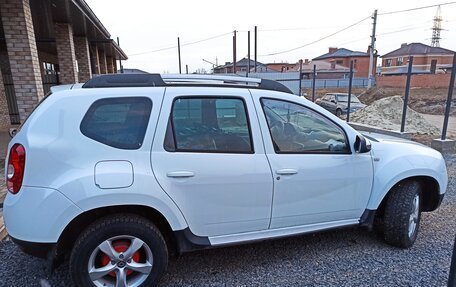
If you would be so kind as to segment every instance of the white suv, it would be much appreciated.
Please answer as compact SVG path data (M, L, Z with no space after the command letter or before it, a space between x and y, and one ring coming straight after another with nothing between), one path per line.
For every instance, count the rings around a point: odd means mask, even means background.
M234 77L191 76L147 74L143 75L111 75L99 76L78 87L59 88L36 108L9 145L9 154L6 162L8 194L4 203L4 218L9 235L25 252L46 258L55 267L67 256L71 275L76 286L148 286L156 284L167 268L169 250L181 252L314 232L338 227L358 225L373 227L374 221L382 226L385 240L395 246L406 248L413 244L417 236L421 211L434 211L440 204L447 186L447 173L444 160L439 152L419 144L398 139L364 136L331 113L301 97L291 94L287 88L273 81Z

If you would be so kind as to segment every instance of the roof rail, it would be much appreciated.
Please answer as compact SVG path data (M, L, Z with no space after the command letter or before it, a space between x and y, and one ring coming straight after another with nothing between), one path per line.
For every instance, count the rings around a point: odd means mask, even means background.
M282 84L272 80L253 78L234 76L204 75L186 74L109 74L94 77L85 83L81 88L96 88L119 87L155 87L178 86L205 86L254 88L268 90L278 91L292 94L291 90Z

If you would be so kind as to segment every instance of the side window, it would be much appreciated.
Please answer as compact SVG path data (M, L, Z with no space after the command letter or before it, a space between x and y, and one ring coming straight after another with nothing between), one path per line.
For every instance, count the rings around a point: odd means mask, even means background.
M174 101L166 134L164 146L167 151L233 153L253 153L250 130L246 108L243 100L236 98L179 98Z
M80 127L81 132L87 137L99 142L116 148L125 149L139 149L143 142L151 111L152 103L150 99L142 97L129 97L127 98L110 98L98 100L92 104L82 120Z
M325 117L303 106L285 101L269 99L262 99L262 105L276 153L348 153L349 151L347 139L343 130L334 123Z

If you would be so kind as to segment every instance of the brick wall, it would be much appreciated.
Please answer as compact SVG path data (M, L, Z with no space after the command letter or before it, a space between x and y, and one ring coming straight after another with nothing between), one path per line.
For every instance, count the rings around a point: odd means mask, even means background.
M450 80L450 74L431 74L427 75L412 75L411 80L411 87L432 88L448 88ZM406 83L406 75L401 75L399 76L378 76L376 83L377 87L405 87Z
M71 24L65 23L55 23L54 25L56 40L56 45L59 63L59 79L61 84L68 84L77 83L78 81L77 64L76 60L75 49L73 39L73 30Z
M74 37L73 39L74 41L76 57L78 65L79 73L79 82L85 82L89 80L92 76L89 47L88 39L85 37Z
M29 0L0 0L0 9L9 60L10 69L14 84L14 87L21 121L25 120L29 113L31 113L36 104L42 99L44 95L41 77L40 65L38 56Z
M100 74L107 74L107 66L106 57L104 51L100 49L99 51L98 49L99 60Z
M445 55L447 56L439 55L434 55L436 56L430 55L423 55L425 56L415 55L413 61L413 65L430 65L432 61L433 60L437 60L437 65L448 64L452 64L452 60L453 56L451 55ZM383 58L382 61L382 67L386 67L386 60L391 59L391 67L394 67L398 66L398 57L392 57L394 58ZM403 56L403 61L402 65L405 66L408 64L408 56Z

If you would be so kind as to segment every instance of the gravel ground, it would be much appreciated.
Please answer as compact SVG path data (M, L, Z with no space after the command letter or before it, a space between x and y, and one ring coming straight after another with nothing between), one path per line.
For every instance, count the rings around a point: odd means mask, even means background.
M241 246L224 248L191 253L170 260L168 272L159 286L446 286L456 225L456 155L446 156L450 180L446 196L439 211L423 214L419 236L412 249L404 250L387 246L378 234L361 229L353 228ZM44 261L23 254L10 240L0 241L0 286L70 286L67 265L63 265L50 276L44 270Z

